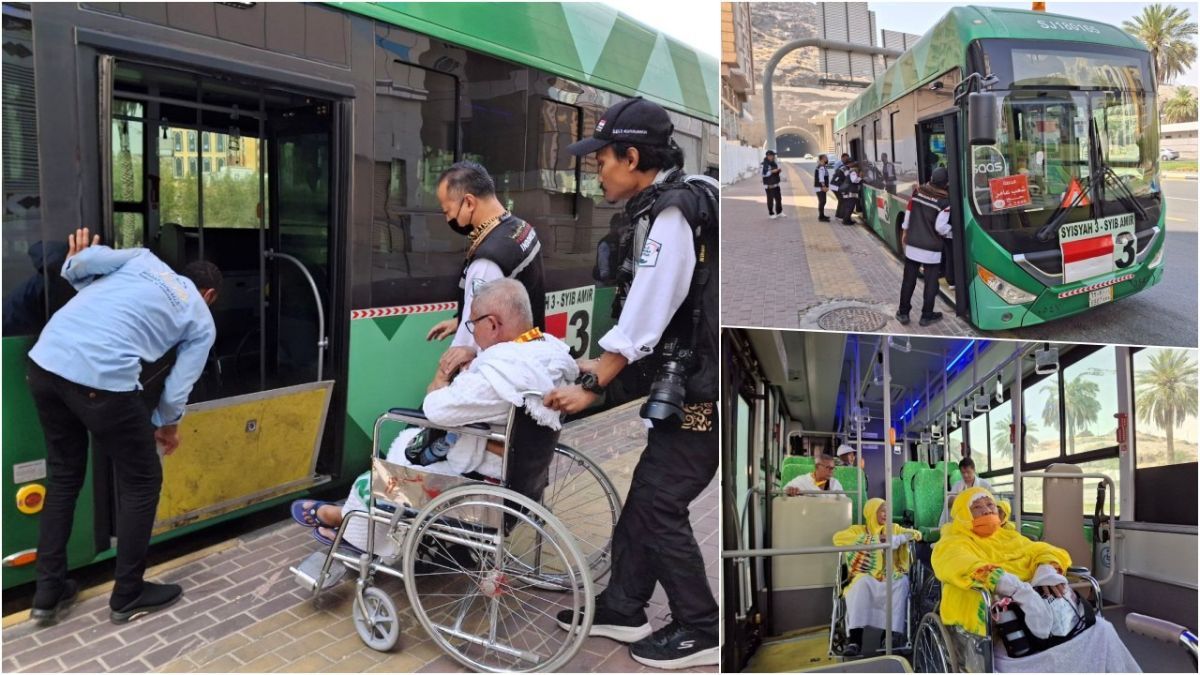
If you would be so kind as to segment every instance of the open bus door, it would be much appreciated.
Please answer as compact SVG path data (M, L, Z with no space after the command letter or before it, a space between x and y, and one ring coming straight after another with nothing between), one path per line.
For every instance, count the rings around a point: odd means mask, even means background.
M333 291L338 246L335 238L337 102L289 92L228 77L167 68L130 59L99 56L100 136L106 241L118 247L145 246L178 271L193 260L210 260L221 268L225 282L212 309L218 338L180 427L181 447L164 461L164 481L154 531L158 535L328 482L334 443L324 435L334 381L329 336L342 310ZM97 471L97 535L110 517L116 489L107 472ZM171 365L170 356L142 371L147 397L157 398Z
M959 155L958 112L953 110L920 120L917 126L919 183L924 184L929 180L934 169L940 166L945 167L949 174L949 197L951 204L951 226L952 238L943 249L943 262L949 262L948 268L944 266L941 290L951 301L955 308L956 315L963 317L969 316L969 297L967 291L973 274L969 275L965 258L965 242L963 209L963 186Z

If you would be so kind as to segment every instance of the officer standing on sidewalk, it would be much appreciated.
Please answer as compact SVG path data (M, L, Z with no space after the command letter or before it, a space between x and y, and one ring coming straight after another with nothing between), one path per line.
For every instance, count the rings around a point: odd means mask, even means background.
M826 154L820 154L818 157L818 163L814 173L814 187L818 202L818 221L823 222L830 222L830 218L826 216L824 210L826 205L827 195L830 185L831 175L828 166L828 159Z
M776 160L776 154L774 150L768 150L761 166L761 174L766 193L769 218L773 219L783 216L780 184L781 180L781 170Z
M672 138L673 126L665 109L636 97L615 105L603 114L593 136L569 147L576 156L595 152L605 199L611 204L623 199L634 230L633 243L625 249L614 307L616 324L598 343L605 351L598 360L581 362L581 384L557 388L545 396L548 406L572 414L591 406L619 375L623 390L636 395L650 394L640 413L651 424L612 542L613 565L608 586L598 597L590 634L630 643L631 658L656 668L681 668L719 663L719 609L710 589L703 558L690 524L689 505L713 480L719 461L716 409L718 386L718 185L709 178L683 175L684 155ZM671 610L672 622L652 633L645 610L658 583L663 586ZM559 626L569 630L572 623L571 609L558 614Z
M146 555L162 486L162 466L156 444L169 456L180 444L178 425L192 387L202 372L217 335L209 306L215 301L222 281L221 272L209 262L192 262L178 275L145 248L115 250L99 244L99 234L89 241L89 229L81 228L68 238L68 253L60 275L79 292L51 317L29 355L28 380L47 445L48 488L39 528L36 589L30 616L41 626L53 625L77 597L78 584L67 578L67 549L78 496L85 482L90 442L112 460L119 498L115 522L117 540L115 582L109 601L111 622L119 624L169 606L183 595L180 585L144 582ZM156 409L149 410L141 395L139 377L143 362L156 362L177 345L179 350Z
M900 302L896 317L903 326L910 322L911 299L916 285L919 267L923 269L924 287L922 311L919 324L923 327L942 319L942 313L934 311L944 239L951 235L950 209L951 205L948 193L948 173L945 167L937 167L933 172L929 182L918 187L909 201L903 224L903 231L901 241L905 257Z

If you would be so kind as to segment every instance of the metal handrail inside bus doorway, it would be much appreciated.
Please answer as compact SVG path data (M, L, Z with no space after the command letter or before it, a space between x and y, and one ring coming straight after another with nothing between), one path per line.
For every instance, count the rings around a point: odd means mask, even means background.
M323 373L323 359L325 350L330 343L325 333L325 317L322 302L316 282L301 260L291 255L268 249L263 254L265 259L282 259L290 262L296 266L308 282L313 294L317 309L318 319L317 366L317 382L321 381Z

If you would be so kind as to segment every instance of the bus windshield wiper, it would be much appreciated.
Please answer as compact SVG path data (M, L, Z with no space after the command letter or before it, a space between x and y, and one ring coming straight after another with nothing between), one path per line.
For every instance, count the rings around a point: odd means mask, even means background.
M1065 222L1068 215L1090 193L1101 195L1100 199L1095 198L1091 200L1094 205L1102 201L1101 193L1105 177L1102 171L1090 170L1087 181L1080 186L1080 190L1068 204L1060 203L1047 222L1035 234L1036 239L1041 242L1046 242L1057 236L1058 231ZM1098 146L1096 126L1093 118L1088 125L1089 159L1089 167L1099 167L1103 162L1097 157L1098 151Z

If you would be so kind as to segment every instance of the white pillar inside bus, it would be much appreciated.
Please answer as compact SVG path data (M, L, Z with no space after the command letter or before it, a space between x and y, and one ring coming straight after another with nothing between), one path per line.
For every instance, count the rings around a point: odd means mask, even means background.
M881 341L883 368L883 432L885 475L890 477L892 472L891 431L891 396L890 347L885 336ZM893 547L885 548L886 594L885 616L887 620L885 630L885 655L892 655L892 618L894 609L893 604L893 582L895 558ZM885 516L884 533L890 532L892 520L892 483L890 479L885 481ZM891 536L887 541L891 544Z
M1010 392L1011 408L1011 419L1014 426L1012 433L1013 480L1012 515L1019 534L1021 530L1022 493L1021 480L1021 466L1023 459L1024 440L1025 434L1023 394L1023 360L1021 356L1025 348L1024 343L1017 343L1013 346L1016 357L1015 372Z

